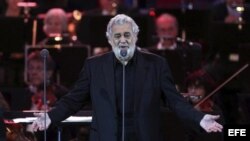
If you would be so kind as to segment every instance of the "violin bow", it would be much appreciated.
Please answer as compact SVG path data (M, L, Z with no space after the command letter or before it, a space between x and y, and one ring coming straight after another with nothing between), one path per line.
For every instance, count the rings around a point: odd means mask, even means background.
M246 64L242 67L236 72L221 84L214 90L209 94L197 103L194 107L196 108L204 102L213 95L220 89L234 78L249 66L249 64Z

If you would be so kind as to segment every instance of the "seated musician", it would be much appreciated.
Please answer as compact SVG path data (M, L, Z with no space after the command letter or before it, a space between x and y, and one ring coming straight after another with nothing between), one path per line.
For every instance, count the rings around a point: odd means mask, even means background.
M0 16L13 17L17 17L22 16L23 12L23 9L20 7L18 5L19 2L22 2L22 0L3 0L1 1L0 2Z
M167 13L163 13L163 14L156 18L155 22L157 38L159 39L155 47L156 48L160 50L174 50L178 48L196 48L201 49L201 48L200 44L192 42L188 42L184 40L186 39L182 39L178 37L179 25L177 20L175 16Z
M42 101L40 101L43 95L43 86L44 80L43 82L44 76L43 63L43 59L41 56L39 51L30 53L28 57L27 73L28 81L28 88L31 93L31 105L25 110L43 110L43 105ZM67 93L68 89L63 86L59 85L54 82L52 78L53 78L55 68L55 64L51 57L49 56L47 60L47 90L48 108L51 108L60 97Z
M204 98L211 92L212 92L215 87L215 83L213 79L207 73L202 70L198 70L188 76L186 80L187 92L184 96L185 96L190 103L197 109L205 113L221 115L219 123L223 124L224 122L222 115L222 110L218 107L214 101L216 101L211 97L210 97L205 101L198 105L199 102ZM187 128L187 136L188 140L197 141L208 141L213 140L218 141L222 141L222 135L221 133L217 133L209 134L195 130L198 129L193 127L195 127L192 123L188 123Z
M16 111L31 110L40 111L45 109L50 110L55 104L58 99L62 96L66 94L68 90L63 86L57 84L53 81L53 77L55 68L55 64L53 60L50 55L47 58L47 105L46 107L43 101L43 84L44 80L43 59L40 54L40 51L34 51L29 54L27 60L28 58L27 65L27 86L22 89L18 90L17 94L15 94L16 97L12 96L12 100L13 100L12 104L11 109ZM57 129L54 127L50 127L52 128L48 129L47 138L49 140L57 140ZM38 141L43 140L43 132L39 132L35 134L38 140ZM67 136L72 136L67 133L62 132L63 137L66 141L69 137ZM32 131L29 125L25 128L28 132L28 133Z
M229 24L248 23L250 20L250 15L249 17L250 11L250 10L246 0L226 0L220 3L219 3L213 7L212 8L210 14L211 12L211 18L212 22L220 22L228 24Z
M202 60L202 49L200 44L186 41L178 37L178 31L179 29L178 22L175 16L167 13L165 13L156 18L155 22L156 30L156 34L158 41L152 48L149 48L149 51L153 51L153 53L157 53L157 54L162 56L167 59L174 77L176 84L177 88L179 91L183 91L185 87L184 85L184 81L183 81L187 76L189 74L200 67ZM167 57L172 57L170 56L174 56L174 58L169 58ZM177 67L176 65L177 61L179 63ZM173 55L167 55L169 54L175 54ZM181 72L179 73L176 72Z
M76 45L81 45L81 42L77 40L77 37L75 36L70 36L69 32L68 31L68 17L66 13L63 9L57 8L52 8L45 14L44 21L43 30L47 37L37 44L40 45L67 45L71 46Z

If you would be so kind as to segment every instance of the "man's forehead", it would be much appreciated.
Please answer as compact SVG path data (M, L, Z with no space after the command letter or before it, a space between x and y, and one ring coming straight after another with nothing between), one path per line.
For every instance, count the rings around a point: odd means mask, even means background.
M113 33L118 32L132 32L132 28L131 24L127 23L123 24L116 24L112 26L112 31Z

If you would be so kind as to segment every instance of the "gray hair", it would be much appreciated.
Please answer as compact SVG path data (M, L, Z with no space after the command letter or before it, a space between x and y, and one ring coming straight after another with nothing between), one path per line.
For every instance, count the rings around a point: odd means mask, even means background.
M46 14L44 20L44 24L47 24L50 19L55 17L56 16L60 17L61 22L63 31L67 31L67 27L68 21L66 12L62 9L60 8L53 8L49 10Z
M130 23L132 27L132 32L136 35L138 35L139 29L138 25L135 22L132 18L124 14L119 14L117 15L110 20L107 26L106 37L109 39L111 37L112 33L112 29L113 25L117 25L117 24L121 25L126 23Z

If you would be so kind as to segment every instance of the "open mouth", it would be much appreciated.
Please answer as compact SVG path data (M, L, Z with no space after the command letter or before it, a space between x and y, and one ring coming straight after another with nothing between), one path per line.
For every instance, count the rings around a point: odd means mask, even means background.
M122 49L128 49L130 47L125 45L120 45L119 48Z

